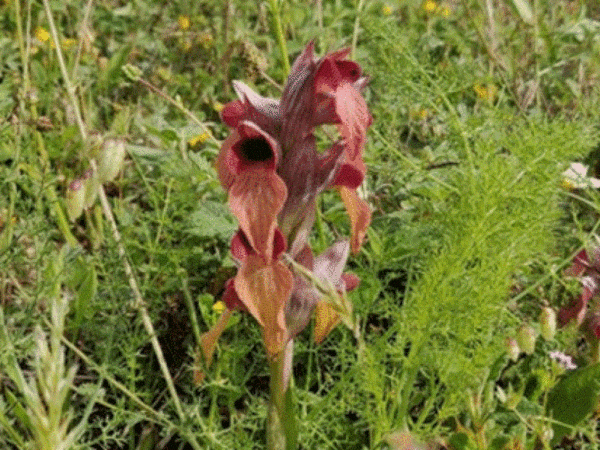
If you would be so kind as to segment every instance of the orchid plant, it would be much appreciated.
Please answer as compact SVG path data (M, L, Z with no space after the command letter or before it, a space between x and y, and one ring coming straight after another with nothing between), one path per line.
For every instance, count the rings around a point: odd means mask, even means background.
M314 312L315 320L315 340L320 343L340 321L348 321L349 308L345 293L358 285L358 277L343 272L349 252L359 252L371 217L369 206L357 193L367 171L362 156L367 129L373 121L361 92L367 83L358 63L348 60L349 49L331 53L321 58L314 57L314 43L309 43L293 64L280 100L263 97L241 82L233 82L239 99L225 105L220 116L232 132L224 142L217 160L218 177L227 194L230 209L239 222L239 229L231 240L231 252L238 266L237 274L226 283L223 299L226 308L214 328L203 335L201 345L204 367L210 363L216 343L234 310L249 312L259 323L271 366L271 399L267 438L269 448L295 448L295 427L291 410L290 381L293 340L307 325ZM318 256L314 256L308 240L316 215L316 201L319 194L330 188L337 189L349 216L351 227L351 240L337 242ZM340 138L323 152L317 150L316 128L328 124L336 125ZM197 372L196 381L201 381L204 372Z
M597 301L597 297L600 292L600 247L596 247L591 250L582 249L574 258L572 264L566 271L566 275L579 278L582 285L582 290L580 296L569 304L561 308L558 312L558 322L560 326L564 326L574 321L582 329L590 344L592 351L592 360L596 362L600 361L600 306Z

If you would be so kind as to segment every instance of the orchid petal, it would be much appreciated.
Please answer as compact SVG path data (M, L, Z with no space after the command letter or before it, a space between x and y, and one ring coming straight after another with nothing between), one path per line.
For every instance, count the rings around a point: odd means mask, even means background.
M240 136L235 132L231 135L223 142L221 150L217 158L216 164L216 168L219 180L224 190L228 191L235 179L235 175L230 153L232 146L236 143Z
M256 93L249 87L243 83L238 81L233 82L234 89L240 99L227 103L221 112L221 118L230 128L236 128L242 121L249 121L255 123L261 128L271 134L276 134L281 124L281 117L279 107L279 101L271 98L264 97Z
M360 280L356 275L349 273L344 273L340 276L344 284L345 291L348 292L353 290L359 285L360 281Z
M231 309L225 309L214 326L200 337L200 349L197 355L197 359L199 359L204 368L208 368L212 361L218 338L222 335L233 312ZM201 384L205 377L204 371L200 369L194 370L194 381L195 385Z
M232 128L237 127L240 122L244 120L248 120L250 115L248 111L247 104L240 100L234 100L234 101L227 103L223 108L220 114L222 121L227 125Z
M260 168L252 170L246 170L238 175L229 191L229 205L248 241L254 250L259 254L268 259L272 259L277 216L284 204L287 194L287 188L279 176L274 171Z
M361 246L371 219L371 212L367 203L363 200L359 198L355 190L350 189L342 185L339 190L351 222L351 248L353 253L357 253Z
M365 142L367 128L372 124L372 118L369 112L365 101L360 92L353 87L350 83L343 83L335 90L335 110L341 122L338 126L340 134L344 140L346 147L347 154L350 160L356 159L361 152Z
M572 320L574 319L579 326L584 321L588 308L589 301L597 294L599 288L597 282L591 277L585 277L581 280L583 285L583 289L581 294L577 301L571 303L569 306L561 308L558 313L558 321L560 326L564 326Z
M565 275L570 276L576 277L580 276L588 269L590 265L590 261L586 250L582 249L573 259L572 265L565 271Z
M328 282L337 288L340 286L342 273L348 257L349 251L349 245L348 241L341 241L331 246L317 257L314 261L313 274L319 278Z
M340 318L332 305L326 302L320 302L316 303L315 312L314 340L316 344L321 344L332 330L339 324Z
M342 163L332 184L338 186L344 186L353 189L357 189L363 182L366 171L366 167L361 157L359 159Z
M244 262L234 281L236 292L249 311L262 327L263 337L267 351L272 355L280 352L288 339L284 315L285 307L290 297L293 286L293 276L289 269L280 261L265 262L263 258L256 255L249 255Z
M230 248L233 257L239 261L243 261L249 254L256 254L242 230L238 230L231 240ZM278 259L281 254L285 251L287 247L283 233L276 227L273 240L273 253L271 259L274 260Z
M247 308L245 306L241 301L235 290L234 285L234 279L232 278L225 283L225 290L221 298L227 309L232 310L239 310L247 312Z

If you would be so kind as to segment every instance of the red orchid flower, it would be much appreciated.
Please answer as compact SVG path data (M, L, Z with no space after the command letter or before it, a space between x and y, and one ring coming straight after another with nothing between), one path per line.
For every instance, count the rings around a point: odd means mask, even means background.
M578 325L584 325L595 337L600 338L600 310L589 311L589 304L593 297L597 295L600 291L600 248L596 248L592 253L592 258L585 249L580 251L575 257L572 264L565 272L569 276L579 277L583 287L582 291L579 297L568 305L560 309L558 313L558 321L560 326L564 326L568 323L574 320Z
M358 64L347 59L349 49L335 52L318 59L314 57L314 45L310 42L294 63L280 100L263 97L239 81L233 83L239 98L225 106L221 114L223 121L231 128L231 134L224 142L217 160L218 176L228 194L229 206L239 223L239 230L232 240L231 251L239 266L237 274L227 285L224 300L228 309L241 309L250 313L261 327L266 348L271 356L280 352L287 342L303 329L320 299L319 295L306 280L293 274L280 257L284 252L322 279L344 291L356 286L358 278L342 274L349 250L359 251L372 215L368 206L358 195L356 189L363 181L366 170L362 155L367 129L373 121L361 92L367 82ZM314 259L307 240L315 218L315 200L323 190L336 187L346 207L351 225L351 243L338 243ZM322 153L317 150L315 129L324 124L335 124L341 137ZM212 353L212 344L203 349L207 361ZM331 323L321 337L332 328Z

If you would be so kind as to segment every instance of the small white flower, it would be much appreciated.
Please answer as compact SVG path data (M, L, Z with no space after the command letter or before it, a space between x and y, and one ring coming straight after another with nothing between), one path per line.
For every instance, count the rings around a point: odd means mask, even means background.
M563 186L569 189L577 189L589 187L596 188L600 188L600 179L586 176L589 168L581 163L571 163L570 167L563 174Z
M556 361L563 366L566 370L573 370L577 368L577 365L573 362L572 357L562 352L558 351L553 351L549 353L550 358Z

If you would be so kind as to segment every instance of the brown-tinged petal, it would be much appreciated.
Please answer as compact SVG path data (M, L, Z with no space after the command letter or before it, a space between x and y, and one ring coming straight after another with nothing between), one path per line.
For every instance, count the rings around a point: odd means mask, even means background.
M216 161L216 168L219 180L224 190L228 191L235 179L234 167L233 166L231 154L231 148L239 139L239 135L235 130L223 143L219 154Z
M306 327L310 320L314 307L321 297L310 281L300 274L296 274L294 277L293 291L285 309L285 318L290 338L294 338L298 334ZM314 257L311 249L309 245L305 244L295 257L294 260L310 271L313 269Z
M341 197L344 203L351 222L351 248L353 253L357 253L361 246L371 219L371 212L367 203L360 198L355 190L342 186L339 189Z
M331 331L337 326L340 321L339 316L331 304L321 301L316 304L315 309L315 317L314 338L315 344L321 344Z
M222 297L222 301L224 302L227 309L232 310L238 310L248 312L246 307L237 294L234 287L234 277L226 281L225 290Z
M243 121L238 126L232 135L237 134L238 138L231 146L228 151L229 165L234 174L238 174L243 171L259 166L275 170L278 164L280 156L280 151L278 142L271 136L254 123L249 121Z
M582 249L573 259L572 265L565 271L565 275L570 276L575 276L573 277L581 276L590 266L590 262L586 249Z
M586 276L581 279L583 286L582 292L577 301L572 302L569 306L561 308L558 313L558 321L560 326L564 326L572 320L575 320L578 325L579 325L583 322L587 312L589 302L598 292L598 284L594 278L589 276Z
M298 78L298 74L304 70L313 66L315 62L314 53L314 41L310 41L306 46L302 52L295 60L291 68L290 73L287 84L293 83L294 79Z
M349 245L348 241L341 241L334 244L314 259L313 270L314 275L339 289L344 287L341 284L341 275L346 264L349 252Z
M280 261L266 261L258 255L249 255L244 262L234 281L236 292L249 311L262 327L263 337L267 351L272 355L281 351L288 338L285 322L284 311L291 294L293 286L293 276L289 269Z
M209 367L212 361L217 341L225 329L233 311L229 309L225 309L215 325L208 331L201 336L200 344L200 348L197 354L197 365L205 369ZM198 368L199 369L194 370L194 382L197 386L204 380L205 374L203 370Z
M360 281L360 280L356 275L349 273L343 273L341 276L346 292L352 291L353 290L359 285Z
M340 124L338 126L339 132L343 139L346 146L346 152L350 160L355 160L361 154L366 138L366 131L372 122L372 118L369 112L365 101L359 91L353 87L350 83L344 82L338 86L335 92L335 111L340 120Z
M229 190L238 174L246 170L260 168L260 167L272 170L276 169L280 156L280 150L279 145L275 139L255 124L247 121L243 121L234 129L229 137L223 143L216 164L219 179L224 189Z
M222 117L224 122L231 127L237 127L241 121L249 121L254 123L271 135L277 135L281 124L281 117L278 100L261 96L255 92L250 87L239 81L233 81L234 89L240 99L239 103L233 102L225 107L222 112Z
M345 162L341 164L334 180L332 184L336 186L344 186L353 189L357 189L362 184L366 171L366 167L361 157L357 158L357 159Z
M226 104L220 114L222 121L231 128L235 128L240 122L244 120L248 120L249 116L247 109L247 104L240 100L235 100Z
M250 254L256 254L242 230L238 230L234 235L231 241L230 248L233 256L237 261L242 261ZM278 259L281 254L286 250L287 246L285 236L277 227L275 230L273 242L273 253L271 259L274 260Z
M274 171L260 167L244 171L237 175L234 182L229 191L229 205L248 241L254 250L268 260L272 258L274 247L274 242L277 216L284 204L287 196L287 190L285 184Z

